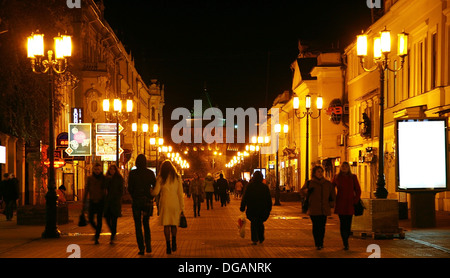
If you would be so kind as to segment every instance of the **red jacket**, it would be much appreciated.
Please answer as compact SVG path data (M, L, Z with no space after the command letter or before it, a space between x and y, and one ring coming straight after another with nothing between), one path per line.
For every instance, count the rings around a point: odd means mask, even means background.
M344 174L338 174L333 179L332 183L335 189L337 189L335 208L335 214L344 215L354 215L354 205L359 201L361 194L361 189L356 175L352 174L348 175Z

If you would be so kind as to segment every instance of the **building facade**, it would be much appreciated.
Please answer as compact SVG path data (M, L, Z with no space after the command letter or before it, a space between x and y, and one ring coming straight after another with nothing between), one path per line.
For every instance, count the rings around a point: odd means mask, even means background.
M369 43L381 31L385 28L391 31L392 43L388 64L391 69L400 69L398 72L385 71L384 95L385 99L384 110L384 150L386 187L389 193L388 198L393 198L403 202L408 202L409 196L405 193L396 192L396 177L395 162L396 150L394 125L396 119L417 117L428 118L448 115L450 104L450 51L449 46L450 28L450 2L438 0L429 1L423 0L411 1L399 0L397 1L385 1L383 15L365 31L369 38ZM344 55L347 66L346 80L350 118L347 155L349 161L354 163L353 171L359 176L363 192L363 197L370 198L376 187L377 169L376 157L379 146L380 100L380 75L378 71L370 72L364 71L357 56L356 41L345 49ZM408 54L401 69L401 61L397 55L396 34L403 32L409 33ZM436 210L450 210L449 201L450 194L446 192L436 194ZM369 68L375 65L370 55L366 59L365 66Z

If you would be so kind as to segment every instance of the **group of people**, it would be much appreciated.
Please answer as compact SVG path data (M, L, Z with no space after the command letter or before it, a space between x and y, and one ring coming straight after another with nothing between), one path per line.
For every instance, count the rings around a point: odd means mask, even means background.
M139 255L152 252L149 220L153 213L153 204L155 197L159 195L159 216L160 224L164 226L164 233L166 241L166 253L170 254L177 250L176 236L181 214L183 214L184 206L182 180L170 160L166 160L162 163L157 178L152 170L148 169L145 155L141 154L136 158L136 169L131 170L128 177L128 190L132 199L132 209ZM94 242L99 245L99 238L102 227L102 217L104 216L111 231L110 243L113 244L117 231L117 221L121 214L121 200L125 181L115 165L111 165L104 177L101 166L98 162L93 168L93 174L87 178L84 199L84 211L87 206L89 223L95 230Z
M135 226L137 244L141 255L152 252L149 220L153 213L153 204L155 197L159 196L159 223L164 226L164 234L166 241L166 253L170 254L177 250L176 238L178 225L185 209L184 204L183 181L170 160L163 161L158 176L146 167L146 157L141 153L136 160L136 168L129 173L128 182L128 190L132 199L132 209ZM333 208L335 213L339 215L341 235L345 251L349 248L348 239L350 235L354 206L359 201L361 194L361 189L356 175L352 174L348 163L344 162L341 166L340 172L330 181L324 177L324 169L320 166L315 166L312 170L312 176L301 189L301 193L309 202L307 213L312 221L312 231L316 248L319 250L323 248L326 221ZM95 230L95 241L97 245L101 230L103 214L111 231L111 243L113 243L117 230L117 220L121 213L121 202L124 180L115 165L111 165L107 172L106 176L103 176L100 163L93 166L93 175L87 178L86 190L84 200L89 209L89 221ZM251 244L264 243L264 223L269 218L272 207L272 200L269 188L264 182L263 176L260 171L256 171L251 180L242 192L240 211L244 213L251 223ZM219 187L221 206L227 206L228 183L222 174L216 182L210 173L203 180L196 173L189 186L189 192L193 199L194 217L200 216L201 203L206 199L207 209L213 209L214 184ZM97 221L93 218L97 215Z
M15 178L13 174L6 173L3 175L3 179L0 184L0 207L4 207L4 212L7 221L11 221L13 216L14 209L16 205L16 202L19 197L19 193L18 182L17 178Z
M204 179L201 179L198 173L194 173L194 178L190 181L188 191L193 200L194 217L200 216L201 203L206 199L207 210L213 209L213 200L220 201L222 207L226 206L229 201L229 185L227 180L223 176L223 174L220 174L219 179L215 180L210 172ZM217 199L214 198L214 195L217 195Z

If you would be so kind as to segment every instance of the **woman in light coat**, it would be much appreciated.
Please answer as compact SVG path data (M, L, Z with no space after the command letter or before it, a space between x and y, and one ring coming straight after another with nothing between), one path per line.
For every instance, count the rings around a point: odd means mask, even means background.
M176 241L177 227L180 222L180 216L184 210L184 205L182 181L181 177L179 176L170 160L165 160L161 165L160 172L158 176L155 189L152 194L155 196L160 192L160 224L164 226L164 233L166 241L166 253L169 254L177 249ZM170 237L172 234L172 246L170 243Z

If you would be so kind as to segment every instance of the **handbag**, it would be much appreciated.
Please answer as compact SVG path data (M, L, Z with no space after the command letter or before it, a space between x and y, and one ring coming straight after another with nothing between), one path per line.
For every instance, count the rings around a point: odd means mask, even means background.
M302 203L302 213L307 213L309 206L309 198L311 193L309 189L309 179L307 182L307 186L306 186L308 190L307 195L304 199Z
M359 199L359 201L355 204L354 205L354 214L355 216L359 216L363 215L365 207L361 199Z
M187 228L187 223L186 216L185 218L183 211L180 216L180 222L179 227L182 228Z

